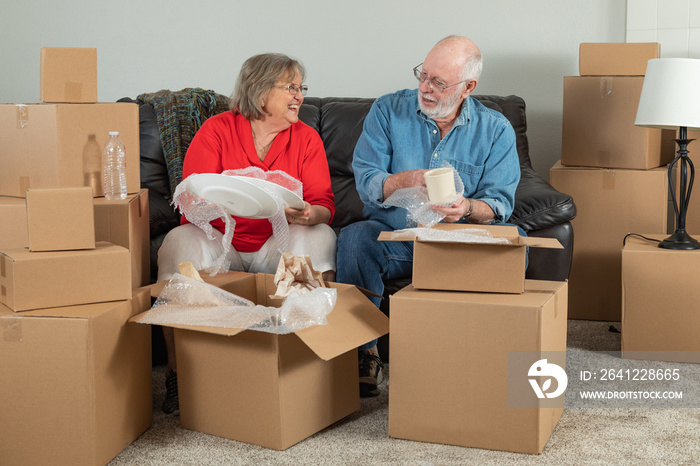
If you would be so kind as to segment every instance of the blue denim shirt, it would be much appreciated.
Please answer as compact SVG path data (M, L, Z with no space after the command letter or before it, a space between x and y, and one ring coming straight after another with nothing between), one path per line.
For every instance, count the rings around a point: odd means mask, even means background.
M352 164L359 195L364 204L363 214L366 218L380 221L396 229L405 228L407 210L399 208L383 206L383 184L389 175L409 170L440 168L444 160L449 162L458 172L464 184L464 196L485 201L496 214L496 222L505 222L513 211L515 191L520 178L520 170L515 133L508 120L499 112L489 109L472 97L465 99L460 113L452 128L442 140L436 123L419 110L417 89L400 91L380 97L373 104L364 122L363 131L356 145Z

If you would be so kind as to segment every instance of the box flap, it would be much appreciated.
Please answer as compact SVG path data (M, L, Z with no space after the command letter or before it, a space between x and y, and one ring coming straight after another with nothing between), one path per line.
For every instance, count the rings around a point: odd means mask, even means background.
M228 336L236 335L246 330L247 329L225 328L221 327L203 326L176 324L158 324L165 327L167 327L188 330L192 330L207 333ZM149 311L146 311L135 316L128 320L129 322L140 323L141 318Z
M310 327L296 332L300 339L322 359L329 360L381 336L389 333L389 319L358 289L351 285L332 283L328 284L337 290L338 294L336 306L328 316L328 325Z
M446 231L451 231L463 229L487 230L496 238L505 238L509 240L509 243L496 243L464 242L463 244L468 245L472 245L476 244L485 246L504 247L534 247L563 249L561 243L555 238L533 237L519 236L516 226L496 225L472 225L456 224L438 224L431 228ZM436 243L440 241L417 239L414 234L409 232L395 236L393 231L382 231L377 239L380 241L410 241L431 242Z
M121 301L114 301L99 303L76 305L41 309L16 312L4 305L0 303L0 317L5 316L9 316L19 318L43 317L62 318L74 318L89 319L103 312L108 311L119 305L127 301L123 300Z

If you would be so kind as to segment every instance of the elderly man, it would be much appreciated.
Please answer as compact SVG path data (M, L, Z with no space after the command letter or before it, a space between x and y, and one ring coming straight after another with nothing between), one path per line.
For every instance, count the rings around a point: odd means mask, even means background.
M509 218L513 210L514 194L520 178L520 171L514 130L503 115L484 106L470 95L477 86L482 67L481 53L476 45L466 37L450 36L437 43L413 71L419 83L418 90L404 90L377 98L367 116L354 153L353 166L357 188L364 205L363 213L366 220L350 225L342 230L338 240L337 281L358 285L381 296L384 290L383 279L408 278L412 271L413 245L409 242L378 242L377 238L381 231L400 229L407 227L407 210L383 205L384 200L398 189L425 185L424 174L428 169L439 168L445 160L456 169L464 184L463 196L450 206L432 208L445 214L444 222L503 223ZM359 348L360 386L362 396L377 396L382 378L382 364L374 341ZM379 297L373 300L379 307Z

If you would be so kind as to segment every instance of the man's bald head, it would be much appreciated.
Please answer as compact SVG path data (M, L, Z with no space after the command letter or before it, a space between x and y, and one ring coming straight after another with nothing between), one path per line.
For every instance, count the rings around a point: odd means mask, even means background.
M439 41L431 50L426 58L427 63L432 56L437 56L443 63L448 62L453 66L459 69L460 80L467 80L472 79L478 81L482 70L482 58L480 50L473 41L464 36L450 35Z

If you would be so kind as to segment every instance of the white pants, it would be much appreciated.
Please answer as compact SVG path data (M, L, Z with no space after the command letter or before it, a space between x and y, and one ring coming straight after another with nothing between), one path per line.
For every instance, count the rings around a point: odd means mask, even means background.
M182 262L191 262L197 271L211 266L223 252L222 240L223 234L217 230L213 229L214 241L207 238L206 233L198 227L188 223L174 228L166 236L158 253L158 281L168 280L179 271L178 265ZM326 224L307 226L289 224L289 252L298 255L309 255L314 269L321 272L336 271L336 236L333 230ZM277 248L276 238L272 235L258 252L246 253L238 252L232 247L228 255L231 262L230 270L243 271L254 273L275 273L281 256Z

